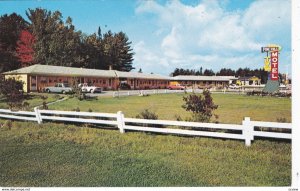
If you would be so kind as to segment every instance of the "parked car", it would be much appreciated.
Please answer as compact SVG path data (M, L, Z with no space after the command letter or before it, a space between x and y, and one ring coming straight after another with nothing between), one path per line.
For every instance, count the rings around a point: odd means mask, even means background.
M179 84L174 84L176 85L169 85L168 88L170 90L184 90L185 88L185 87Z
M120 83L119 88L121 90L131 90L131 86L129 84L125 83Z
M229 89L239 89L241 87L235 84L230 84L229 87Z
M80 87L82 92L86 92L87 94L87 92L92 93L101 93L102 91L103 90L99 87L95 86L90 86L86 83L81 84L77 85Z
M62 94L71 93L73 92L73 90L68 84L64 83L56 83L55 86L45 87L45 91L49 93L64 93Z

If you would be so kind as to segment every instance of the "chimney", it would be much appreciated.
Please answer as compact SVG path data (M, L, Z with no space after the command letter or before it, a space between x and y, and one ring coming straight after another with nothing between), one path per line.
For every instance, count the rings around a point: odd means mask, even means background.
M109 65L109 70L113 70L113 69L112 65Z

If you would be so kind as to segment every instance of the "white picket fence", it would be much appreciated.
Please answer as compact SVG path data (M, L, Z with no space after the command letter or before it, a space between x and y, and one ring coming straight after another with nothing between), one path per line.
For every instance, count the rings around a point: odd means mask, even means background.
M202 93L203 90L199 89L195 89L179 90L159 89L155 89L153 90L139 90L121 91L117 91L113 92L113 97L131 96L138 95L143 95L160 94L178 93L190 92L189 93L193 92L198 93Z
M292 123L263 122L259 121L251 121L249 117L247 117L243 120L241 125L235 124L226 124L204 123L179 121L159 120L129 118L125 118L123 113L120 111L115 114L113 113L78 112L69 111L47 110L40 110L35 107L34 112L26 111L13 111L5 109L0 109L0 118L31 121L35 121L40 124L44 121L67 122L71 122L93 124L103 124L118 127L121 133L125 133L126 130L137 131L184 135L197 136L211 137L244 140L246 146L250 146L255 137L263 137L285 139L291 139L292 137L291 133ZM255 129L254 127L281 129L288 129L289 132L273 132L268 129L264 131ZM146 127L150 124L158 127ZM193 129L182 129L182 127L188 127ZM169 126L176 126L176 128L169 128Z

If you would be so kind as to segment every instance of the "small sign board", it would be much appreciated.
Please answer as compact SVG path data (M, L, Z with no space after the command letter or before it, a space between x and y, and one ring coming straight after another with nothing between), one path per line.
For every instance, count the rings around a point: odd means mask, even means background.
M279 51L279 47L275 46L277 47L261 47L261 51L262 53L267 52Z

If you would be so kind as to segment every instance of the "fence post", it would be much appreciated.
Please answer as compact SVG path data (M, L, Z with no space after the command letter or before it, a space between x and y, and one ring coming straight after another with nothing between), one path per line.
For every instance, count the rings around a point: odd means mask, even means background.
M128 96L130 96L130 91L128 91Z
M254 128L254 127L251 123L250 117L245 117L245 118L242 123L243 125L243 134L245 138L245 145L247 146L251 146L251 142L254 138L253 134Z
M120 133L125 133L125 128L124 130L125 124L124 119L124 115L122 111L118 111L117 113L117 117L118 127L120 131Z
M37 107L34 108L34 109L36 116L36 118L39 125L40 123L41 125L42 121L41 115Z
M115 92L113 92L113 97L115 97Z

